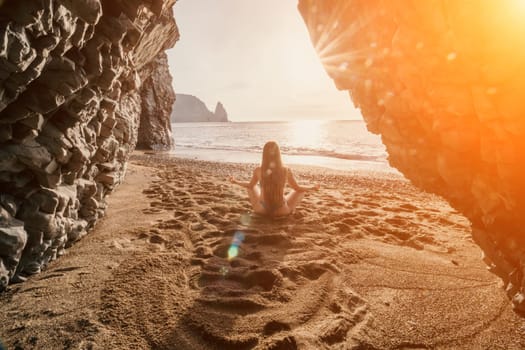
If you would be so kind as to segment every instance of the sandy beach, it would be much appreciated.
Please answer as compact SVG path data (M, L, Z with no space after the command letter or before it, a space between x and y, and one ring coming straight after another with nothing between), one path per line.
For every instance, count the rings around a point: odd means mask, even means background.
M46 270L0 295L0 337L8 349L519 349L525 348L525 320L514 313L498 278L487 271L479 248L471 242L469 222L438 197L422 192L397 175L365 172L338 172L320 168L292 167L300 182L320 182L321 190L307 195L293 216L274 221L250 214L250 207L243 189L226 181L228 174L245 180L255 165L227 164L178 159L159 154L135 152L129 164L125 182L109 197L107 214L90 234L69 249L66 255L50 264Z

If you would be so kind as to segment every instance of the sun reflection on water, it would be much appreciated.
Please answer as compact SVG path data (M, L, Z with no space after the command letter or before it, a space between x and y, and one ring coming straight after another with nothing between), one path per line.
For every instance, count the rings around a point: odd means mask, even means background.
M326 121L318 120L302 120L290 123L290 131L291 135L290 139L290 143L302 147L310 149L314 149L318 148L321 144L323 140L323 125L326 124Z

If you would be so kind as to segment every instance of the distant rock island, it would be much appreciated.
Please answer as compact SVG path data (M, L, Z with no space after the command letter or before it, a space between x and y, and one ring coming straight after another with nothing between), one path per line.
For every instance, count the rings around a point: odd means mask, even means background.
M176 94L176 100L174 104L171 119L172 122L228 122L228 115L222 103L218 101L214 112L210 111L205 104L205 103L198 98L192 95L182 94Z

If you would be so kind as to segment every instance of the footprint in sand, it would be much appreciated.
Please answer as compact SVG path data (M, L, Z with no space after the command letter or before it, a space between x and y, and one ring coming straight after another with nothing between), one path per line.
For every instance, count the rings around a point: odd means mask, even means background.
M340 269L326 259L327 254L310 252L314 238L304 237L298 240L283 232L294 232L289 223L273 223L262 220L251 220L251 228L240 227L223 230L206 230L197 236L187 235L193 245L192 253L186 259L168 252L154 256L134 257L120 266L103 297L106 321L119 327L134 324L130 329L140 330L142 338L156 339L154 344L156 349L202 349L217 348L240 349L274 349L321 348L334 345L341 346L350 338L353 331L368 320L368 312L365 302L352 292L346 282L340 278ZM236 257L228 258L234 235L239 231L243 232L244 239L238 248ZM218 213L206 210L198 215L213 219ZM140 272L146 265L148 270L147 278Z
M282 221L269 220L255 216L248 216L241 226L240 217L250 210L248 203L240 203L238 194L225 195L224 202L216 203L216 196L209 191L216 191L215 183L210 181L187 183L166 171L159 174L162 179L144 192L152 201L148 213L172 211L172 219L163 220L143 238L150 244L164 247L162 251L145 254L137 253L115 269L102 294L103 309L100 320L119 329L130 329L130 339L147 339L148 346L158 349L283 349L345 347L359 329L369 322L370 315L366 302L352 291L348 281L342 278L345 265L352 262L351 254L346 251L344 257L339 255L337 240L331 240L322 229L325 225L315 220L308 222L304 217L312 209L307 208ZM330 227L347 232L361 225L359 218L365 212L376 213L368 206L360 206L361 212L352 217L342 214L335 220L340 226L335 225L333 209L339 210L343 207L338 198L325 194L320 200L324 204L331 203L331 210L325 217L331 217ZM237 232L242 232L244 239L232 251L233 239ZM294 232L302 232L302 236L294 236ZM314 198L307 203L314 205Z

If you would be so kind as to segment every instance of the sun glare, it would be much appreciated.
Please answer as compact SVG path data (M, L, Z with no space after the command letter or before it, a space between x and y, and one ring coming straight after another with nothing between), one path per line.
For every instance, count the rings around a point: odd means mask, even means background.
M320 120L303 120L291 123L291 142L295 144L310 148L313 147L317 147L320 145L322 138L322 126L327 122Z
M377 42L371 40L368 46L362 46L353 50L347 50L347 41L357 35L374 18L369 18L365 15L359 20L344 26L339 25L343 20L344 14L352 2L339 1L331 11L329 17L323 17L322 22L315 22L318 18L315 13L318 9L313 7L307 16L307 22L311 21L310 35L320 58L328 74L336 80L342 76L347 80L351 79L358 80L363 79L366 71L374 66L373 56L382 56L378 52L379 47ZM451 2L449 10L453 13L458 11L464 14L455 22L450 23L451 27L461 26L467 28L478 30L479 36L479 45L478 49L482 51L483 47L491 49L498 48L500 56L494 63L504 64L511 54L525 55L525 0L507 0L505 1L490 1L480 2L473 6L468 2ZM453 61L458 57L458 53L453 52L444 57L448 61ZM384 48L381 52L383 56L389 56L393 52L388 48ZM424 45L421 41L414 45L416 49L422 49ZM470 7L475 8L470 14L465 10ZM452 28L454 32L458 28ZM465 31L470 34L469 30Z
M511 0L510 3L509 13L510 21L509 20L510 25L514 27L513 29L517 31L515 35L523 36L525 33L525 0Z
M512 1L513 5L517 11L519 11L523 13L525 13L525 0L514 0Z

